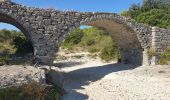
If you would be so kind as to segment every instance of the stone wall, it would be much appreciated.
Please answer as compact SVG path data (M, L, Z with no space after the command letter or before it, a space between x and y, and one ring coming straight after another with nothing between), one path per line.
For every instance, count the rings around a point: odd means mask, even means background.
M160 53L165 51L166 49L166 48L170 47L170 30L156 27L153 27L152 30L152 37L153 35L152 42L152 46L156 51L156 52Z
M117 43L122 55L123 60L129 60L130 63L134 63L137 62L142 63L144 58L143 57L143 51L151 47L153 42L152 35L152 27L137 23L133 20L119 15L114 13L106 13L94 12L96 13L88 12L66 11L62 11L51 9L44 9L28 7L16 4L16 3L15 3L7 1L3 2L0 2L0 22L3 22L11 24L19 28L26 36L31 41L34 48L34 55L37 61L46 64L51 64L54 59L56 56L56 52L57 52L60 45L69 34L70 32L81 25L88 25L97 27L103 29L109 33Z

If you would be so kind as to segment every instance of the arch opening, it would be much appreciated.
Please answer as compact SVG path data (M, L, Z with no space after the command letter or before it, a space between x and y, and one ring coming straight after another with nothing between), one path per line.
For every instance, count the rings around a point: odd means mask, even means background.
M60 55L64 56L63 55L63 53L67 60L61 60L61 62L60 63L60 59L55 62L61 64L58 66L63 66L66 64L67 64L66 66L78 65L87 62L91 59L91 60L98 61L102 63L120 62L120 51L116 43L112 38L105 30L97 28L97 27L83 25L69 33L69 36L65 38L64 42L62 43L60 47L60 51L58 52L59 58L61 57ZM67 58L67 55L70 57L72 58ZM68 63L72 63L69 65L68 64ZM91 63L93 63L92 61ZM64 61L64 64L63 63Z
M34 50L31 42L29 38L26 36L29 36L25 34L28 34L24 32L27 32L23 30L23 28L19 27L19 25L16 27L15 25L18 23L8 22L12 20L8 20L3 19L1 15L0 18L0 65L24 65L22 64L32 65L33 63L33 54Z
M143 56L144 48L142 48L140 41L138 39L137 33L131 28L126 25L123 24L117 21L113 20L103 19L99 19L101 20L90 21L84 22L80 24L84 26L79 26L80 28L85 27L85 28L89 28L89 26L98 28L98 29L102 30L110 36L111 36L112 41L115 43L120 54L120 60L118 57L118 62L123 62L121 63L127 64L142 65L143 63ZM100 46L102 47L103 46L104 48L105 44L104 44ZM71 36L69 35L71 34L67 35L65 36Z

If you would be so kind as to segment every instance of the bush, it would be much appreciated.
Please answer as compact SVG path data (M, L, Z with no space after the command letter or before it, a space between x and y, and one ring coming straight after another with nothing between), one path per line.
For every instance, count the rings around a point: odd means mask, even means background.
M101 58L102 59L108 62L109 61L114 60L120 58L120 54L117 48L117 47L114 46L116 45L111 44L106 46L101 50L100 56Z
M129 9L128 11L124 11L120 14L123 16L129 17L134 19L138 22L151 25L152 26L156 26L164 28L170 29L170 1L168 0L144 0L142 4L141 5L139 4L132 4L132 5Z
M79 29L76 29L70 33L71 34L67 37L62 45L63 48L68 48L72 49L73 46L78 44L78 42L79 44L83 36L83 31L78 28Z
M165 52L160 54L160 58L159 62L161 65L165 65L169 63L167 62L170 62L170 48L167 48Z
M100 48L99 48L95 46L92 46L88 48L88 52L93 53L100 52Z
M152 48L150 48L147 52L149 58L150 56L150 58L157 55L156 51Z
M137 22L144 23L152 26L156 26L164 28L169 28L170 26L170 20L167 19L170 19L170 17L168 11L161 9L152 9L152 10L145 12L142 13L138 15L135 19Z
M1 89L0 90L0 100L60 100L60 99L64 92L62 88L54 87L50 87L40 84L36 82L30 82L30 83L20 86L16 87L18 86L9 87Z
M107 35L109 34L100 29L93 27L89 27L91 28L82 29L80 32L80 29L77 29L70 33L70 35L65 41L62 45L63 48L68 48L70 50L75 50L76 52L76 48L82 48L86 51L90 52L91 53L96 53L101 52L100 57L104 60L108 61L116 59L120 57L119 55L120 55L118 51L118 47L117 47L115 42L113 42L111 36Z
M0 30L0 65L2 65L10 63L11 65L11 63L14 64L12 63L17 61L8 61L13 58L9 58L15 55L16 59L18 55L22 56L33 52L33 48L31 43L29 43L31 42L27 40L23 33L18 31L12 30L8 31L10 30L8 30L2 29L4 30ZM17 62L18 64L18 61Z
M15 47L16 48L17 48L16 54L17 53L29 53L33 52L33 48L31 42L26 39L26 37L18 37L20 36L16 37L13 39L13 43Z
M8 55L2 55L4 56L0 56L0 66L7 64L10 59L10 56Z
M33 52L33 48L30 42L31 41L28 41L26 37L25 37L23 33L18 31L12 30L11 31L7 30L3 29L5 30L0 30L0 42L1 40L0 47L0 52L4 52L8 51L8 54L23 53L28 53Z

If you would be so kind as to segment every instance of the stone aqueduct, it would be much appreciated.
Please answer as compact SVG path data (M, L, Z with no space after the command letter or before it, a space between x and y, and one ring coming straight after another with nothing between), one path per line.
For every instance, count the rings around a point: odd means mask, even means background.
M142 64L146 65L150 64L150 60L147 55L147 49L153 48L157 52L163 52L170 43L170 31L165 29L160 29L162 28L148 26L138 23L131 19L118 15L114 13L102 13L98 12L94 13L90 12L63 11L51 9L44 9L28 7L24 6L8 1L3 1L5 2L0 2L0 22L8 23L13 25L20 29L31 42L33 46L34 50L34 55L37 60L38 61L45 64L51 64L55 58L60 45L64 40L65 37L69 35L69 32L73 30L81 25L88 25L97 27L101 28L109 33L116 42L120 50L123 62L129 61L129 63Z

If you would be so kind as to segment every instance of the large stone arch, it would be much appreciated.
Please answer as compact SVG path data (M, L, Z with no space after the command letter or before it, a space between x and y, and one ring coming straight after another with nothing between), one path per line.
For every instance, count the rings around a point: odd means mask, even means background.
M134 21L130 19L126 18L116 14L108 13L79 13L77 17L81 18L83 19L81 19L76 22L73 27L70 27L70 30L63 35L62 39L64 40L64 38L68 36L70 32L71 31L79 27L81 26L79 25L85 25L94 26L102 29L110 33L111 37L117 42L119 49L121 53L122 58L122 62L127 63L137 64L142 65L147 58L144 58L147 56L143 56L144 50L145 50L151 46L151 40L150 35L151 37L151 33L150 31L151 27L143 25L144 24L138 24ZM83 15L85 17L82 18Z

